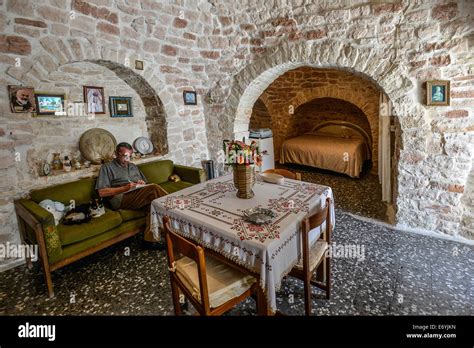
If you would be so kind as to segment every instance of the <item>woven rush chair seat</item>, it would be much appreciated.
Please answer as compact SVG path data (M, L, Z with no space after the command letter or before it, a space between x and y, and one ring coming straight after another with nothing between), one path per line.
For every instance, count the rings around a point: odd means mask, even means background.
M313 245L310 250L309 259L309 264L310 272L313 272L320 263L322 260L328 247L328 243L325 240L319 239ZM303 258L301 258L299 262L295 266L296 269L303 270Z
M241 295L251 288L256 282L255 278L249 275L246 275L224 264L212 257L206 255L206 270L210 307L215 308L220 306L230 300ZM178 277L192 294L197 301L201 302L201 298L199 284L198 265L191 259L185 256L175 262L176 272Z
M175 314L181 315L182 294L190 302L200 315L222 315L247 298L253 296L257 297L257 309L259 309L259 296L257 279L250 274L244 273L240 267L229 260L219 259L220 255L206 255L206 250L195 242L180 235L171 225L170 218L166 215L163 219L164 231L167 243L168 266Z

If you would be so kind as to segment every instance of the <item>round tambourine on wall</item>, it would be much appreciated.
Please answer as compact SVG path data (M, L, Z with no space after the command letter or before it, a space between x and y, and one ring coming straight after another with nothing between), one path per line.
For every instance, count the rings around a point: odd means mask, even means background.
M111 133L104 129L98 128L93 128L83 133L81 137L79 142L79 146L82 157L94 164L100 164L112 160L114 157L115 148L117 144L115 137Z
M145 137L139 137L134 141L133 146L141 155L147 155L152 153L154 149L154 148L153 144L149 138Z

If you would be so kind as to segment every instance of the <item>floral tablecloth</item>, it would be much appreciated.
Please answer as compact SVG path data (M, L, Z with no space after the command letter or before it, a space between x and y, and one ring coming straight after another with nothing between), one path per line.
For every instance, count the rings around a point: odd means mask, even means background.
M306 215L319 211L327 196L331 198L331 221L333 226L335 221L332 191L330 187L287 179L280 185L267 183L258 179L253 188L255 195L252 199L237 199L232 175L227 175L176 192L152 201L151 210L153 232L156 239L160 240L160 232L158 227L162 226L163 215L169 216L174 227L184 236L194 240L200 244L217 252L249 270L260 275L260 285L264 291L271 309L276 312L276 292L279 288L282 280L295 265L301 255L301 244L300 223ZM243 210L256 207L268 208L276 213L276 217L269 223L262 225L255 225L244 220ZM319 228L312 232L312 239L315 233L319 234Z

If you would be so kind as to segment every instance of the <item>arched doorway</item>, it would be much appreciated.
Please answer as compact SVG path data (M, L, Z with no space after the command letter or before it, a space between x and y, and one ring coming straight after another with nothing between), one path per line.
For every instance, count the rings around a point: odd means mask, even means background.
M393 165L394 171L392 175L393 199L397 223L403 223L403 220L409 220L411 215L409 206L406 199L400 200L400 192L398 188L399 166L403 160L398 153L404 140L404 127L410 127L409 120L425 128L426 112L413 97L412 90L414 86L404 66L395 61L385 59L383 53L369 48L361 48L337 44L333 42L304 42L290 43L286 42L273 49L266 58L254 62L237 74L229 96L229 102L223 112L223 117L231 120L220 132L223 138L234 138L239 139L248 135L249 123L254 103L270 84L280 76L289 71L300 67L325 68L344 70L371 81L390 101L383 114L399 118L395 122L395 135L393 140L396 163ZM219 149L219 143L209 145L212 156L217 156ZM380 110L377 110L377 118Z

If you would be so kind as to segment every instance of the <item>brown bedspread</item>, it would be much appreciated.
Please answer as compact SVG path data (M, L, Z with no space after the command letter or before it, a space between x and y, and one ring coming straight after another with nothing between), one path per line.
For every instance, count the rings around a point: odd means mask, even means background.
M346 174L352 177L359 177L364 161L370 158L370 154L366 143L363 139L355 138L343 138L331 136L326 136L305 134L285 141L282 146L280 159L280 163L292 163L305 165L330 170L337 172Z

